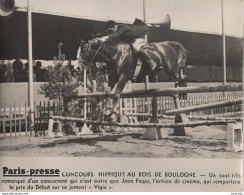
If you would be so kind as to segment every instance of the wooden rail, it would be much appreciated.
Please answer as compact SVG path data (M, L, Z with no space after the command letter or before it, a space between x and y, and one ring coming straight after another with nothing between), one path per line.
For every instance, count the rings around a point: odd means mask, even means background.
M242 104L243 100L242 97L241 99L229 100L225 101L217 102L206 104L205 104L194 106L184 108L180 108L171 110L166 110L165 113L167 115L173 115L182 113L186 113L194 111L201 111L206 109L217 108L225 106L230 106L240 104Z
M210 115L202 116L198 116L188 115L186 116L190 119L203 120L224 120L222 119L227 120L233 120L242 121L243 119L243 117L232 117L234 116L228 117L226 116L227 114L225 116L219 117L214 117ZM134 117L141 116L150 117L153 115L150 113L125 113L124 116ZM175 118L175 116L173 116L162 114L158 114L158 118L174 120ZM235 113L240 115L244 113L241 110L240 112L237 112ZM232 115L233 115L233 113L229 113Z
M120 97L123 98L130 98L145 97L149 97L156 96L154 97L171 96L176 94L185 93L196 93L217 92L238 91L242 91L244 85L240 84L228 84L226 85L214 85L198 87L186 87L172 88L164 89L166 88L157 89L139 90L127 92L123 92ZM110 94L106 93L96 92L97 93L84 94L80 94L76 96L72 97L73 98L94 98L98 99L113 98L114 94L115 93Z
M184 123L172 123L168 124L162 123L141 123L137 124L127 123L115 123L96 121L83 119L81 118L65 117L57 116L53 116L52 119L57 120L67 121L74 122L84 122L84 123L97 125L112 126L125 127L144 128L154 127L161 128L165 128L184 127L193 127L205 125L207 126L212 125L226 125L226 124L231 122L235 122L235 120L229 119L225 119L213 121L203 121Z

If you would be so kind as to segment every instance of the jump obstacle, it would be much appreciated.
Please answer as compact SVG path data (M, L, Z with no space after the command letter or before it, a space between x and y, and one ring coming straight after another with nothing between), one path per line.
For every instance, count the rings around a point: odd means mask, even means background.
M237 121L242 121L242 118L234 117L236 118L223 118L219 117L214 120L209 120L207 117L205 121L190 122L188 118L194 118L185 114L194 111L199 111L207 109L212 108L242 104L243 100L240 98L232 100L210 103L196 106L192 106L185 108L181 108L179 103L179 99L177 94L182 93L196 93L215 92L242 91L242 84L228 84L226 85L215 85L200 87L186 87L163 89L157 89L141 90L126 92L121 93L121 98L152 97L152 106L151 121L148 123L139 123L135 124L127 123L112 123L108 122L100 121L89 120L85 118L77 118L57 116L52 116L49 122L52 124L56 121L60 121L81 122L85 124L90 124L95 125L123 127L142 128L146 128L143 138L148 139L160 139L164 137L161 134L160 128L174 128L174 135L179 136L185 135L185 127L193 127L205 125L209 126L212 125L227 125L228 133L227 132L228 137L227 140L228 150L234 150L234 133L238 131L238 144L240 148L243 142L242 137L243 134L242 129L242 123L237 123ZM163 116L167 116L175 119L174 123L167 124L163 124L159 122L158 108L157 97L161 97L164 96L173 96L176 109L170 110L166 110ZM89 94L83 94L72 98L83 98L104 99L113 98L114 94L96 93ZM52 137L53 135L51 124L47 134ZM89 133L89 129L88 131L87 128L85 133ZM133 114L136 115L137 113ZM175 116L168 116L173 115Z

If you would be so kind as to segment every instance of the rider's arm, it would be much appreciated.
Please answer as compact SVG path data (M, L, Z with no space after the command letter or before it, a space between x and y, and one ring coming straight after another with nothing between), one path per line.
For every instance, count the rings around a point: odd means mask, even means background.
M107 29L106 31L99 33L94 36L95 38L99 38L105 36L106 36L114 32L111 28Z
M128 27L125 25L120 26L114 33L113 33L106 36L101 37L100 40L102 41L106 41L108 39L113 39L120 38L125 32L129 31Z
M128 30L126 26L127 25L123 25L119 27L116 32L113 33L107 36L111 39L118 38L122 35Z

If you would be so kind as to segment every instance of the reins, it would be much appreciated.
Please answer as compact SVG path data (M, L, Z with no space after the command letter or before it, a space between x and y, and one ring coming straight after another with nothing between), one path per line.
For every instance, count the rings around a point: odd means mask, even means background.
M104 41L99 47L95 54L94 55L91 60L93 62L95 59L98 53L101 49L104 43Z

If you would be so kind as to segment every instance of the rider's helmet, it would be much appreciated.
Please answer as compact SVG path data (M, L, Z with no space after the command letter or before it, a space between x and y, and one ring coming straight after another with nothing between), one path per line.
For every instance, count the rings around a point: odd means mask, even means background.
M106 27L107 29L111 29L114 33L116 31L118 27L118 23L114 22L116 21L111 20L107 22Z
M111 20L106 23L106 27L107 29L110 28L114 27L114 26L118 24L115 22L115 21Z

